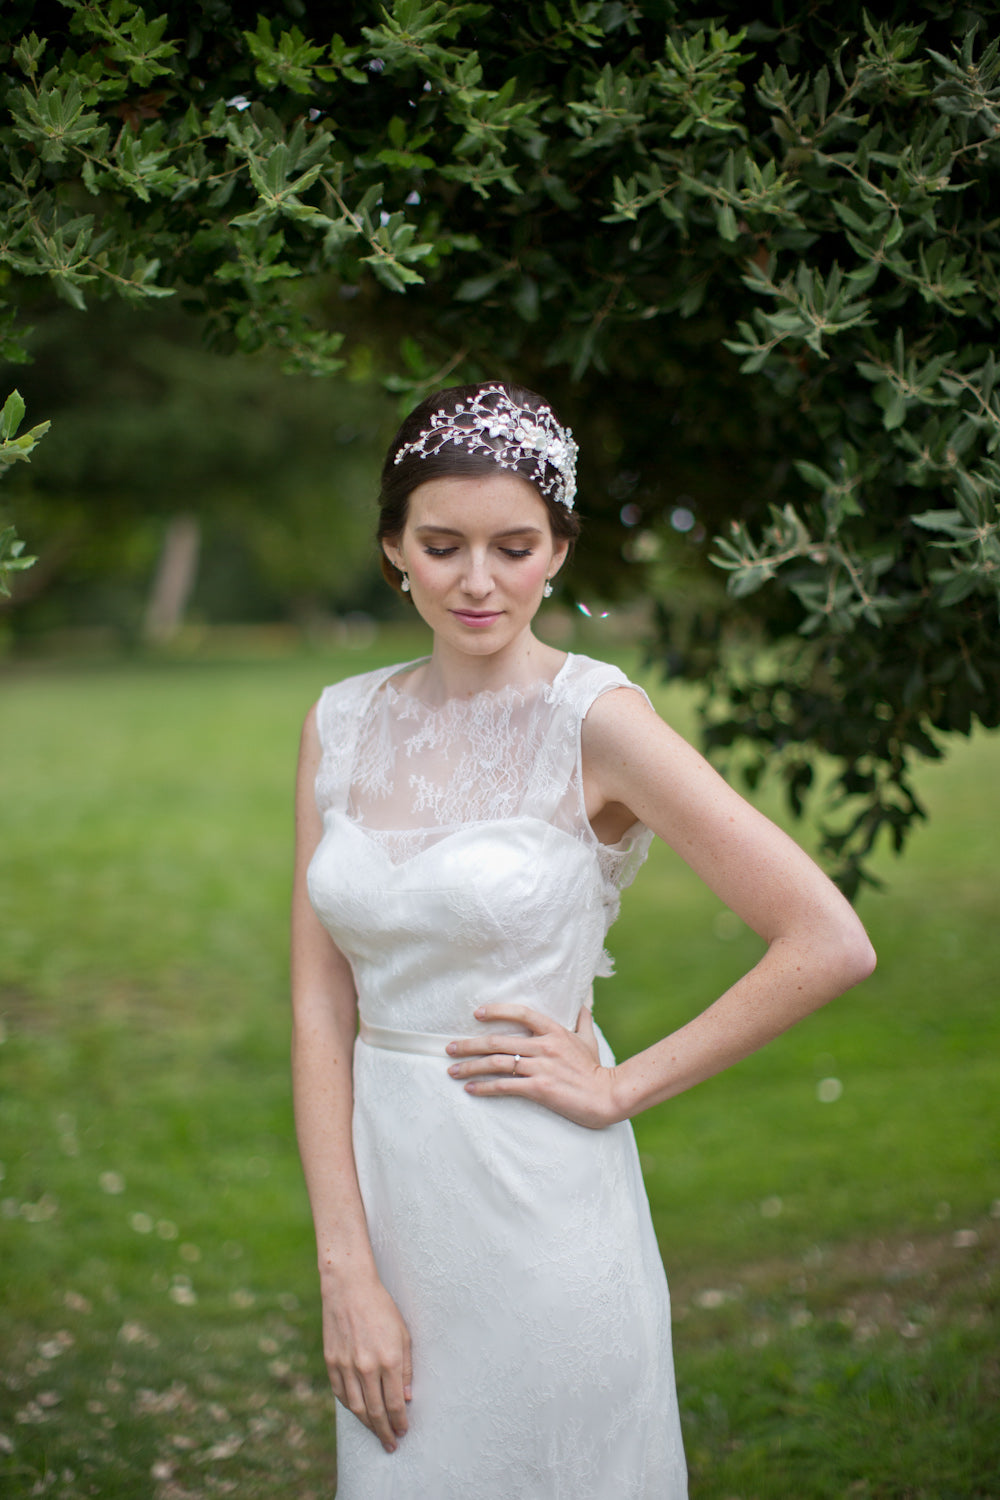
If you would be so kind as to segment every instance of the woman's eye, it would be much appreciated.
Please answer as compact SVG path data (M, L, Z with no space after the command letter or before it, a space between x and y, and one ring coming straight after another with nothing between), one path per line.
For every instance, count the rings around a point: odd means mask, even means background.
M424 549L427 554L433 557L446 557L452 555L456 549L453 547L435 547L428 545Z
M504 548L503 551L508 557L520 559L531 556L532 549L529 548L521 549Z

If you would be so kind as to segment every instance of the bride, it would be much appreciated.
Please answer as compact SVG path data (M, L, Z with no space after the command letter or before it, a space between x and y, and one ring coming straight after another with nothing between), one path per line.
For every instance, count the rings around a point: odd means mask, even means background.
M387 579L408 595L432 634L429 656L327 687L306 719L300 753L292 939L293 1063L297 1132L317 1234L325 1357L337 1402L338 1496L349 1500L681 1500L686 1481L670 1344L669 1299L628 1121L733 1064L872 971L875 955L852 908L794 842L742 799L666 724L617 668L550 647L533 635L533 617L575 540L575 441L538 395L495 382L444 390L405 420L384 463L379 531ZM593 977L610 972L603 939L653 836L661 837L768 945L758 964L685 1024L640 1054L616 1063L591 1014Z

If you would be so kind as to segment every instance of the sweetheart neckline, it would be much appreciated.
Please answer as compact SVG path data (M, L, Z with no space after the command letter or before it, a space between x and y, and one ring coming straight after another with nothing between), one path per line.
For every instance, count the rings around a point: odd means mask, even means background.
M370 847L374 848L392 868L399 869L438 849L441 845L472 831L521 823L536 824L549 833L568 839L572 844L586 849L609 848L614 846L602 845L595 835L593 844L588 845L573 834L531 814L522 814L506 818L474 820L460 825L443 834L434 829L369 829L343 810L330 807L325 816L333 815L358 833ZM405 835L424 832L438 832L434 841L401 860L394 860L374 835L381 833L393 835Z
M345 811L331 806L324 812L324 819L332 815L360 834L367 844L379 853L387 865L394 869L403 869L451 840L472 831L520 823L537 824L549 833L557 835L599 857L601 850L620 855L628 855L638 834L633 834L633 829L641 830L642 824L638 819L617 844L604 844L588 824L589 839L583 839L568 830L562 829L542 818L531 814L520 814L505 818L473 820L441 833L435 829L375 829L366 827ZM374 835L381 833L393 835L407 835L421 832L438 832L439 836L431 843L402 859L394 860Z

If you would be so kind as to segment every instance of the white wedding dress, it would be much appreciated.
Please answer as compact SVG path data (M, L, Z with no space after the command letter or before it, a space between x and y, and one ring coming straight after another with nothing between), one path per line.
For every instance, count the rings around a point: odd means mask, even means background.
M324 754L316 785L325 831L308 873L311 903L354 969L362 1024L354 1061L354 1152L378 1271L412 1332L414 1372L408 1431L393 1454L338 1403L338 1500L679 1500L688 1493L672 1369L668 1294L629 1123L589 1131L526 1099L473 1097L447 1073L446 1041L486 1029L472 1014L483 1001L524 1002L573 1029L596 974L611 972L602 948L621 890L645 857L651 836L640 824L614 849L598 843L584 813L580 770L580 724L597 695L628 684L617 668L569 655L554 681L429 707L391 680L409 670L399 666L350 679L323 692L317 717Z

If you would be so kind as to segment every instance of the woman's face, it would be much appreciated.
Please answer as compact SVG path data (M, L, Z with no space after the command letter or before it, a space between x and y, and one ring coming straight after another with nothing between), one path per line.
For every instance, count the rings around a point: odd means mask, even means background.
M569 543L553 538L546 506L532 484L509 472L498 469L496 473L472 478L450 477L431 480L417 487L409 496L407 520L401 537L383 544L389 561L409 575L414 605L440 641L475 655L487 656L505 648L528 630L541 599L546 579L554 575L565 559Z

